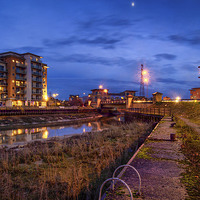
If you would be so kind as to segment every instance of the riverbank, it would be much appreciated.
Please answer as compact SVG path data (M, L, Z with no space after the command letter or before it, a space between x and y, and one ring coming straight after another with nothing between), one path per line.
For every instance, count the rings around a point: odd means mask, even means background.
M92 132L61 139L56 138L46 141L38 141L30 143L19 149L0 149L0 177L0 199L64 199L97 199L99 188L105 178L110 176L117 165L125 163L137 146L139 138L147 136L151 130L151 124L143 123L137 123L123 124L120 126L113 126L113 128L109 130L104 130L101 132Z
M6 130L22 128L28 128L32 127L34 128L46 126L66 125L76 124L79 123L91 121L95 121L103 116L98 113L97 113L93 112L95 113L89 113L61 114L44 115L40 116L36 115L24 116L12 116L0 117L0 130Z

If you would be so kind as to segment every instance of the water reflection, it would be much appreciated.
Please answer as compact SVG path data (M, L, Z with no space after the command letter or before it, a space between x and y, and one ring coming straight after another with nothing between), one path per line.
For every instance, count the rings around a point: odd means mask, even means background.
M63 136L68 135L79 134L92 131L100 131L107 126L101 121L97 121L95 122L90 122L82 124L79 124L64 126L44 127L36 128L16 129L1 131L0 136L0 144L16 144L22 142L28 142L34 140L41 139L45 139L58 136Z

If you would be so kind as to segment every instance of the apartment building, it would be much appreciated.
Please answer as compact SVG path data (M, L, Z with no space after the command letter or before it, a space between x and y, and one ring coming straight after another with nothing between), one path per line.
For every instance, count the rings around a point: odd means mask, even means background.
M44 62L43 64L40 56L30 53L19 54L14 52L5 52L0 54L0 105L13 106L45 106L48 99L47 94L47 66Z

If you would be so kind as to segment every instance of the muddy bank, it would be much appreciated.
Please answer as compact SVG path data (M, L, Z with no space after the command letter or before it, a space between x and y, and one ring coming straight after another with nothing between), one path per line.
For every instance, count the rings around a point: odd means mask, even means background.
M52 115L32 116L34 115L28 116L17 116L1 117L0 120L0 130L5 130L21 128L39 127L48 126L65 125L69 125L79 123L81 122L94 121L102 117L103 116L97 113L79 113L77 114L64 114Z

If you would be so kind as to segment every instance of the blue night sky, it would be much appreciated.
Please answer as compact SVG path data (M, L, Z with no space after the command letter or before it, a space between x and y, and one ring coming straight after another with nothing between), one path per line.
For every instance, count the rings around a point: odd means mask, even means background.
M176 97L178 94L183 98L189 98L189 89L193 87L200 87L198 76L198 67L200 64L200 17L199 13L200 5L200 0L134 0L135 6L131 6L132 1L128 0L34 0L0 0L0 52L9 51L14 51L20 53L30 52L44 57L43 62L48 64L49 68L48 73L48 93L59 93L59 98L64 99L68 99L69 94L77 94L90 93L90 89L98 88L98 84L103 84L105 88L109 88L111 92L120 92L127 89L139 91L139 73L141 62L148 69L150 77L149 87L148 85L149 94L158 91L164 93L164 96Z

